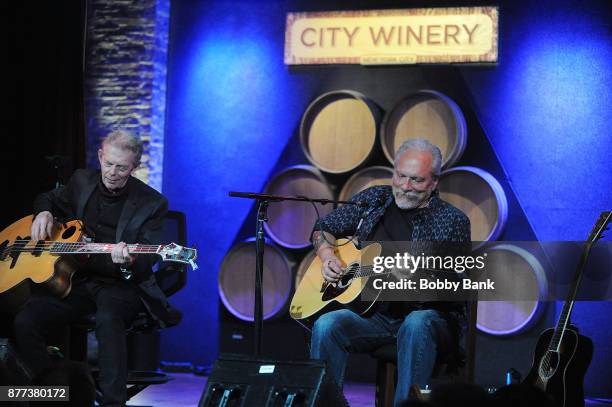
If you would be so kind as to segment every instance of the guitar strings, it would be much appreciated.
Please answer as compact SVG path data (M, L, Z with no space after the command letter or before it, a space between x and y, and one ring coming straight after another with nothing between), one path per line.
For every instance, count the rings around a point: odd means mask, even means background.
M56 245L71 245L85 246L87 245L92 246L101 245L99 246L106 245L115 245L116 243L89 242L74 242L52 241L38 241L42 243L37 243L38 248L39 247L51 246ZM17 243L23 243L23 247L29 243L35 240L15 240L11 246L11 247L15 247ZM128 247L136 246L141 247L157 247L161 245L148 245L137 243L135 244L127 244Z
M66 248L75 249L89 248L92 249L107 249L116 245L112 244L107 245L101 244L94 244L96 245L89 244L85 245L69 244L61 244L29 246L15 245L7 246L7 250L8 249L19 251L27 251L32 250L36 251L40 250L57 248L68 249ZM131 245L126 245L130 249L153 249L161 247L160 245L145 245L141 246Z
M52 241L41 240L37 242L42 242L42 244L68 244L91 245L96 245L101 244L99 245L108 244L116 244L114 243L91 242L85 242L53 241ZM8 242L18 243L16 242L22 243L26 243L33 242L36 240L28 239L15 239L17 240L10 241ZM156 245L146 245L138 243L134 244L128 244L128 246L130 245L153 246L158 246Z
M31 246L15 245L8 246L2 251L18 251L22 252L48 250L53 248L67 250L69 249L74 250L80 249L107 250L116 244L94 244L90 243L86 244L58 243L53 244ZM162 247L162 245L127 245L126 247L130 250L153 250Z
M393 271L387 271L382 273L378 273L373 271L374 265L365 265L357 267L357 271L355 272L354 277L360 278L365 277L369 277L381 274L383 275L391 273ZM418 271L429 271L452 274L451 273L457 274L453 271L439 269L423 268L419 268ZM345 269L346 272L350 267Z
M88 248L90 250L84 250L78 253L89 253L96 254L98 250L102 253L108 253L108 247L116 245L112 243L98 243L76 242L67 242L45 241L41 244L37 244L33 246L26 247L26 244L34 241L30 240L15 240L12 245L6 246L0 253L0 258L5 259L9 254L16 253L32 253L36 252L49 251L60 254L72 252L79 249ZM130 252L135 253L151 253L151 251L158 251L161 245L128 244L127 247ZM25 244L15 244L17 241ZM56 250L52 250L55 246Z
M106 253L110 253L111 249L109 248L96 248L98 247L84 249L77 247L69 247L61 246L55 248L51 246L46 248L36 247L27 248L11 247L6 248L1 252L3 255L10 252L13 253L30 253L46 251L54 253L90 253L95 252ZM156 246L148 248L138 247L128 247L128 251L131 253L142 252L157 252L160 246Z
M552 337L549 343L548 349L545 354L542 361L542 365L547 373L551 367L550 362L551 356L551 348L558 348L562 339L562 332L560 335L556 335L559 328L559 324L562 319L566 318L569 311L569 309L566 309L566 305L564 305L564 309L562 311L558 322Z

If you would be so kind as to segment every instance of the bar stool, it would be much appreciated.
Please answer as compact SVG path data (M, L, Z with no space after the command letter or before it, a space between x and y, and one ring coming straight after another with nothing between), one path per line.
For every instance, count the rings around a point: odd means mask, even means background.
M458 381L473 382L474 372L476 331L477 309L477 301L471 301L467 303L467 329L465 337L465 354L458 358L454 355L438 355L432 378L436 381ZM376 349L369 354L377 360L375 407L392 407L394 399L395 389L397 378L397 344L387 344Z

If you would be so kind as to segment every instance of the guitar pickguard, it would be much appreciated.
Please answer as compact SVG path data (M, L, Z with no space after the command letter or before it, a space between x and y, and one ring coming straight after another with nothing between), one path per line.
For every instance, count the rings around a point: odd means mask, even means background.
M338 297L348 289L353 281L356 270L359 270L360 264L355 262L350 264L341 278L334 287L333 284L326 282L323 284L322 291L322 301L328 301Z
M560 358L558 353L553 351L547 351L540 361L539 370L540 377L545 380L550 379L556 372L559 365Z

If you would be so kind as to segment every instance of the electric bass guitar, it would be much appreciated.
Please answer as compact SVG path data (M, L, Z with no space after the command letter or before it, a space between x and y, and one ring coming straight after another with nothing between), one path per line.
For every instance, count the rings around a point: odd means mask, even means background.
M583 383L585 374L593 356L593 344L591 339L578 333L577 329L570 325L570 318L578 288L591 249L595 242L602 237L604 232L612 218L612 212L608 211L601 213L584 246L575 277L565 302L556 327L545 330L541 335L536 346L532 368L523 383L537 387L549 394L554 400L556 406L565 407L584 407Z
M30 215L19 220L0 232L0 296L29 279L33 282L42 284L55 295L62 298L68 295L71 289L71 281L73 275L79 267L78 255L85 255L110 253L116 244L106 243L90 243L86 241L82 222L77 220L71 221L54 228L50 240L31 240L30 233L33 217ZM174 243L166 245L155 245L127 244L128 251L133 254L154 254L160 256L163 261L174 262L191 265L193 269L198 269L195 261L197 254L196 249L183 247Z

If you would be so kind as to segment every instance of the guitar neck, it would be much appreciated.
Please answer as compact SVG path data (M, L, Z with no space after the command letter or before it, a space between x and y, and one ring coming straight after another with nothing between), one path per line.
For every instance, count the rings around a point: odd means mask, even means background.
M46 242L51 243L47 249L52 254L99 254L110 253L116 246L116 244L110 243L97 243L75 242L70 243L58 242ZM127 247L129 253L138 254L158 254L162 247L161 245L128 244Z
M381 272L376 272L373 270L373 266L361 266L355 274L353 278L362 278L376 276L381 276L385 275L392 274L397 270L393 269L386 269ZM429 271L441 273L452 273L445 270L434 269L430 268L424 268L422 267L410 272L411 274L420 271Z
M592 247L597 240L603 236L603 232L612 218L612 211L606 211L601 213L598 220L590 234L588 239L585 243L583 251L579 262L574 280L569 291L549 346L549 350L557 352L560 350L560 345L565 331L569 323L571 314L576 296L582 277L585 266Z
M360 266L356 272L355 273L354 278L362 278L375 276L379 276L383 275L392 274L394 270L392 269L387 269L381 272L376 272L373 270L373 266Z
M564 332L570 320L570 316L573 309L574 302L583 273L584 268L591 248L591 243L587 242L583 251L574 280L568 294L562 310L560 314L559 319L549 346L549 350L558 352L560 344L562 340Z

